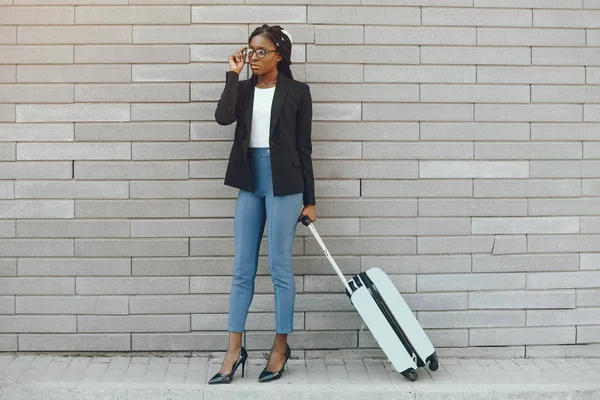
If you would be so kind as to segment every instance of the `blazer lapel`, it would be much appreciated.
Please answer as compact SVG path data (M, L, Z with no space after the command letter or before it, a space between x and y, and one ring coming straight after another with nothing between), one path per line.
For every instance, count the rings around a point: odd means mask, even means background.
M246 130L248 135L250 134L252 121L253 106L254 94L255 87L251 80L250 83L247 98L245 110L244 121L245 119Z
M290 86L290 79L282 73L278 73L278 82L276 86L271 110L270 129L270 138L273 133L283 105L285 98Z

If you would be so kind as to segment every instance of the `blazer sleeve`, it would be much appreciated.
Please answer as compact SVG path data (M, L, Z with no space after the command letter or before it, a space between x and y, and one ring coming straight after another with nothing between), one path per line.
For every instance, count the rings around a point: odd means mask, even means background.
M300 101L297 113L296 122L296 145L302 172L305 190L303 196L303 201L304 205L316 205L313 168L311 155L312 151L312 141L311 137L312 121L312 100L309 85L304 85L305 89Z
M226 82L225 87L217 104L215 115L216 122L221 125L229 125L236 121L237 118L236 113L236 108L238 97L238 92L239 74L233 71L228 71L226 75Z

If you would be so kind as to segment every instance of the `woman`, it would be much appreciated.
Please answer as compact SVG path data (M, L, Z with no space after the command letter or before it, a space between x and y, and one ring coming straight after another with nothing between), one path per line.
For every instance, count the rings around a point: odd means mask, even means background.
M305 215L312 221L316 220L314 181L311 154L312 150L311 137L312 101L308 85L294 80L290 68L292 43L290 35L279 26L261 25L250 35L249 44L230 56L225 88L217 105L215 117L218 124L225 125L237 122L225 179L225 184L239 189L234 216L234 242L235 252L228 324L229 338L227 350L220 370L208 383L230 383L238 366L242 365L242 377L248 352L240 345L254 291L254 283L258 262L258 254L266 220L268 244L269 266L275 291L276 334L267 365L259 377L259 382L267 382L280 378L291 352L286 339L293 330L295 287L292 265L292 250L295 232L301 206L300 218ZM253 74L251 79L240 81L239 76L245 64L246 54Z

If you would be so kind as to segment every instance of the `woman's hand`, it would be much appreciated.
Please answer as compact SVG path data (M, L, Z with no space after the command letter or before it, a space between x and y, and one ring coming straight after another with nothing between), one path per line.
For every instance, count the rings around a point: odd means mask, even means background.
M315 205L307 205L302 210L300 218L301 218L306 215L307 216L308 216L311 221L311 223L315 221L316 219L316 212Z
M243 46L241 49L230 55L228 59L230 71L236 72L236 73L240 74L245 64L246 52L246 46Z

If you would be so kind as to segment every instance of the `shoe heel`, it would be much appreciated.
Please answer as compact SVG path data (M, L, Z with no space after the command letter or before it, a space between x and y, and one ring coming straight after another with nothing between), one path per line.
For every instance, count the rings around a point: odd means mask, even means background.
M241 376L243 379L245 372L245 365L246 361L244 358L244 362L243 360L241 365L242 369L241 372Z

